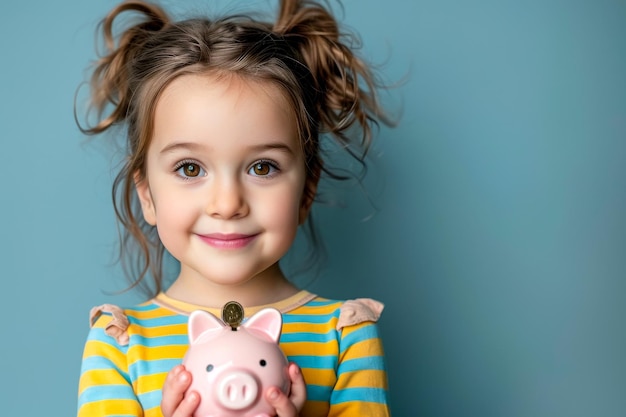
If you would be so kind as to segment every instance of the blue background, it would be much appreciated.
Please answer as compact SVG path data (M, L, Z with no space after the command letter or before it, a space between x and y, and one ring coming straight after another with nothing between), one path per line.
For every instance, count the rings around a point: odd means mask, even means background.
M328 264L310 289L329 297L374 297L387 304L381 323L389 365L392 412L397 416L624 416L626 412L626 340L624 323L626 286L626 3L622 0L538 0L514 1L474 0L345 0L344 21L361 33L365 45L363 54L381 65L388 81L407 80L384 99L404 112L397 129L382 129L375 151L377 161L367 181L378 209L375 213L361 192L345 192L347 208L317 208L329 254ZM111 264L116 233L109 193L114 159L104 139L85 140L75 127L72 108L74 92L94 54L94 25L116 3L110 0L6 1L0 8L0 164L1 192L0 271L2 277L0 365L4 382L0 394L2 416L74 415L81 354L91 306L107 302L126 305L140 300L135 294L109 295L124 286L119 268ZM226 10L235 6L223 0L192 1L178 7ZM273 7L273 1L256 2L252 6Z

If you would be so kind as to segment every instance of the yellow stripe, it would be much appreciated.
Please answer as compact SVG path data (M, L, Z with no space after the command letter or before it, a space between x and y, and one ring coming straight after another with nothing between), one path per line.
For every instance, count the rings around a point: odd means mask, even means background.
M338 345L336 341L332 341L325 343L300 342L288 343L282 343L280 346L284 353L289 356L298 355L311 355L313 352L316 356L325 355L336 355L338 352Z
M341 389L343 387L366 387L387 389L386 372L379 370L360 370L357 372L342 373L337 380L337 388Z
M297 322L295 323L287 323L283 324L283 333L287 334L294 333L303 333L324 334L328 333L332 328L326 323L314 324L316 323L303 323Z
M160 373L158 374L144 375L137 378L133 385L136 392L139 385L142 393L149 392L156 390L161 390L166 379L167 373Z
M146 310L148 311L140 310L124 310L127 316L135 318L138 320L155 319L165 318L179 315L177 313L163 308L156 308L158 309Z
M129 333L134 334L139 334L145 337L173 336L179 336L177 335L187 336L187 324L178 324L174 325L160 326L152 328L135 328L132 324L129 328Z
M93 386L100 385L108 385L127 384L127 382L117 371L112 369L102 370L93 370L87 371L81 374L79 382L79 395L83 393L84 390Z
M113 346L101 341L93 340L89 340L85 345L83 360L89 357L96 356L100 356L105 357L111 361L116 366L125 372L127 372L127 358L122 352Z
M134 345L129 349L128 354L129 361L142 360L148 361L166 359L170 358L174 359L178 359L183 357L188 347L185 345L170 345L154 347L147 347L139 345Z
M110 322L112 320L112 316L108 314L101 314L92 325L93 328L105 328Z
M305 368L301 370L307 384L323 386L334 386L336 379L336 375L334 370L323 370L317 369Z
M139 417L143 417L143 412L138 402L131 400L124 400L116 399L114 400L108 400L96 401L84 404L79 410L78 417L88 417L110 415L130 415Z

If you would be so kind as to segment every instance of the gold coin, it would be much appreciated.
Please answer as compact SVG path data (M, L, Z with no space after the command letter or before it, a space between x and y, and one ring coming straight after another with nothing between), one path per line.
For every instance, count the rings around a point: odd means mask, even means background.
M244 316L244 310L240 303L234 301L230 301L223 306L222 313L222 320L232 328L237 328L243 320Z

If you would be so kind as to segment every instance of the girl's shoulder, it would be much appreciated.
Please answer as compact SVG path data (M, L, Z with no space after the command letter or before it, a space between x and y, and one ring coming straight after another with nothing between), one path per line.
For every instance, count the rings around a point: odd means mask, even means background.
M377 322L384 308L383 303L370 298L360 298L345 300L330 299L311 294L307 301L287 311L283 311L283 315L287 321L290 321L290 316L295 316L297 320L308 316L310 320L315 317L324 321L332 321L336 330L366 322Z
M187 322L187 317L175 311L173 311L160 305L153 299L131 307L123 308L119 306L111 304L103 304L92 308L89 313L90 325L91 329L100 329L109 336L115 339L118 344L122 346L128 345L131 334L148 337L164 328L168 328L170 332L176 332L178 327L181 331L185 331Z

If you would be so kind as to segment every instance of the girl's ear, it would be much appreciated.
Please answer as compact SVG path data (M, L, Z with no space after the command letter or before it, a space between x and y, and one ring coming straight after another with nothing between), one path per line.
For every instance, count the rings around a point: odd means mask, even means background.
M152 196L150 190L148 182L146 178L141 178L141 174L137 173L134 176L134 178L136 191L140 202L144 218L147 223L153 226L157 225L156 224L156 212Z
M317 191L318 184L320 177L320 173L318 169L317 171L307 179L305 184L300 208L299 213L299 224L302 225L306 220L308 216L316 195Z

